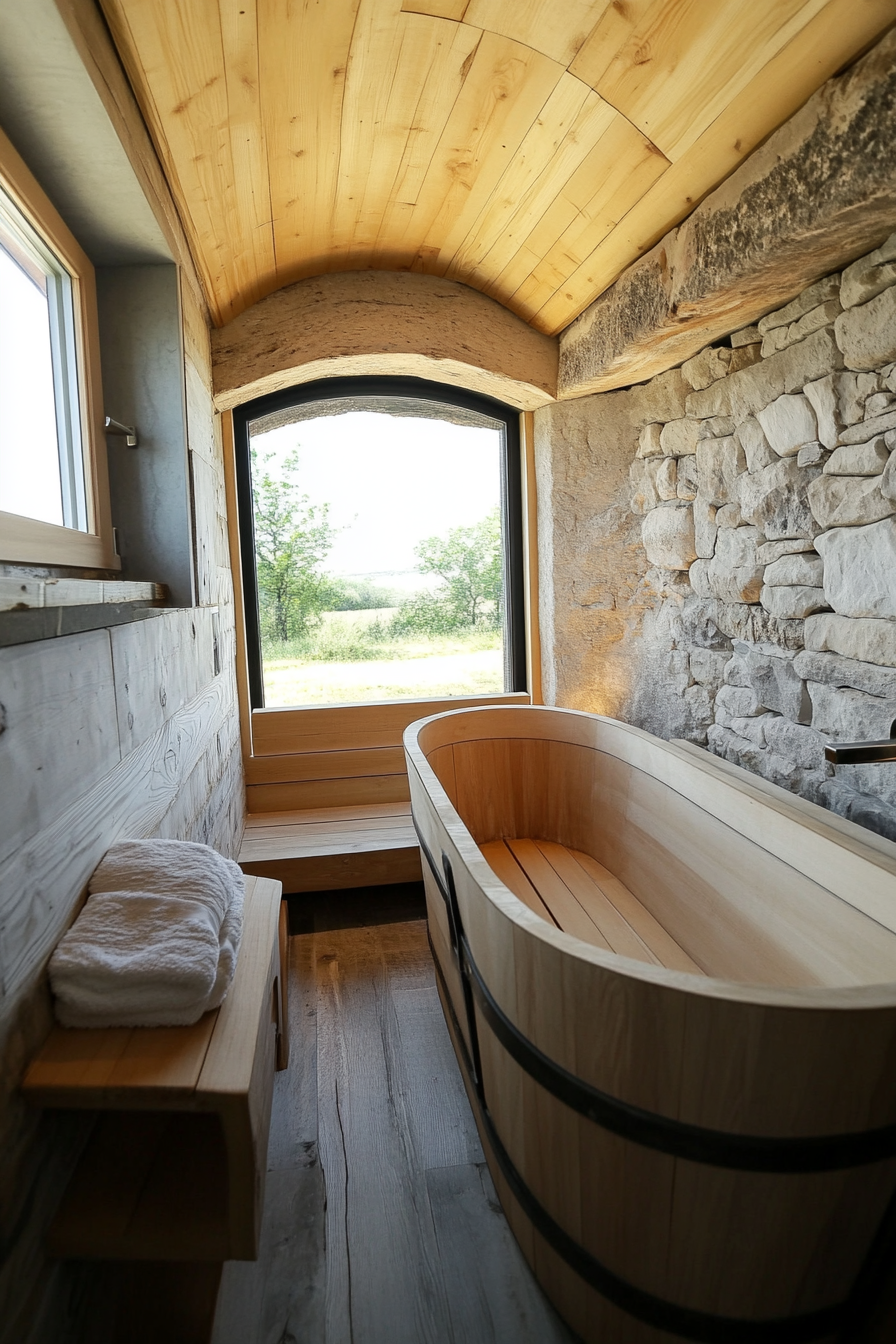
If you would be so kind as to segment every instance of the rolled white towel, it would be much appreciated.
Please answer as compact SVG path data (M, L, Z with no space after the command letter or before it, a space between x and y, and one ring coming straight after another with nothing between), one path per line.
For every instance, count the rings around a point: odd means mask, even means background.
M234 898L243 899L244 877L238 865L208 846L194 842L160 839L120 841L111 847L90 879L89 890L91 894L131 891L181 898L187 897L201 902L214 912L220 926Z
M206 1005L207 1009L219 1007L223 1001L234 975L242 934L244 895L244 880L240 871L240 889L234 895L220 927L219 936L219 955L216 979Z
M169 896L128 892L91 895L71 929L62 937L49 963L50 983L56 997L56 1014L63 1025L76 1027L187 1025L196 1022L208 1008L217 984L220 959L220 935L211 911L200 902Z

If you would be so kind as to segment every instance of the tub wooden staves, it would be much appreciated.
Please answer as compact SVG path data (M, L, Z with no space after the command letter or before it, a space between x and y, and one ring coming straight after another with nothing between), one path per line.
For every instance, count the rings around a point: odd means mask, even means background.
M686 744L670 744L613 720L567 710L501 707L454 711L412 724L405 736L413 811L424 859L430 934L445 1012L499 1195L514 1233L544 1289L572 1328L593 1344L654 1344L681 1338L725 1344L776 1344L840 1340L860 1322L896 1252L896 846Z

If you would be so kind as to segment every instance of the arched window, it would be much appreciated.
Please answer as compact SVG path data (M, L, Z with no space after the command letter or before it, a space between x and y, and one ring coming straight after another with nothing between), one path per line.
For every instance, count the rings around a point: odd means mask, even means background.
M321 380L257 399L233 411L250 692L253 708L486 695L526 690L519 411L480 395L421 379L368 377Z

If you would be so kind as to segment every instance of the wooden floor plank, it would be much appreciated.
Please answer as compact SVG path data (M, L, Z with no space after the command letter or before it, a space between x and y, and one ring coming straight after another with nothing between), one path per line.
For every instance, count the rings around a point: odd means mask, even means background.
M480 1344L573 1344L573 1337L540 1291L504 1218L487 1167L483 1163L430 1170L426 1176L448 1296L451 1325L455 1340Z

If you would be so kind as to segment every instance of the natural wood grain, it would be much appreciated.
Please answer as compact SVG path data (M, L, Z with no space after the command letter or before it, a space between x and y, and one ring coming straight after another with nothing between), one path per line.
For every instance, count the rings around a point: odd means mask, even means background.
M431 852L448 855L471 956L501 1008L538 1049L599 1089L654 1113L725 1132L795 1136L865 1131L896 1117L896 1086L889 1072L896 1053L896 946L891 929L896 863L893 847L706 755L601 717L560 710L502 708L435 717L406 736L414 816ZM665 1299L750 1320L806 1311L847 1296L896 1180L895 1164L800 1176L750 1173L681 1161L608 1132L570 1111L521 1070L480 1018L480 1052L484 1092L497 1131L528 1186L567 1232L617 1273ZM537 1277L571 1326L587 1340L658 1344L661 1335L620 1311L570 1273L529 1224L487 1152L503 1204ZM425 873L431 939L458 1019L465 1013L441 895ZM560 924L560 930L514 897L490 866L501 845L514 856ZM440 773L449 761L456 811L446 804L427 756ZM582 924L586 910L610 948L605 950Z
M408 797L407 777L397 774L382 775L303 781L279 784L249 785L246 791L246 802L250 812L299 809L303 807L345 805L405 801Z
M308 752L285 755L256 757L247 763L246 774L247 783L252 785L360 777L391 774L405 775L404 754L399 744L391 747L325 752Z

